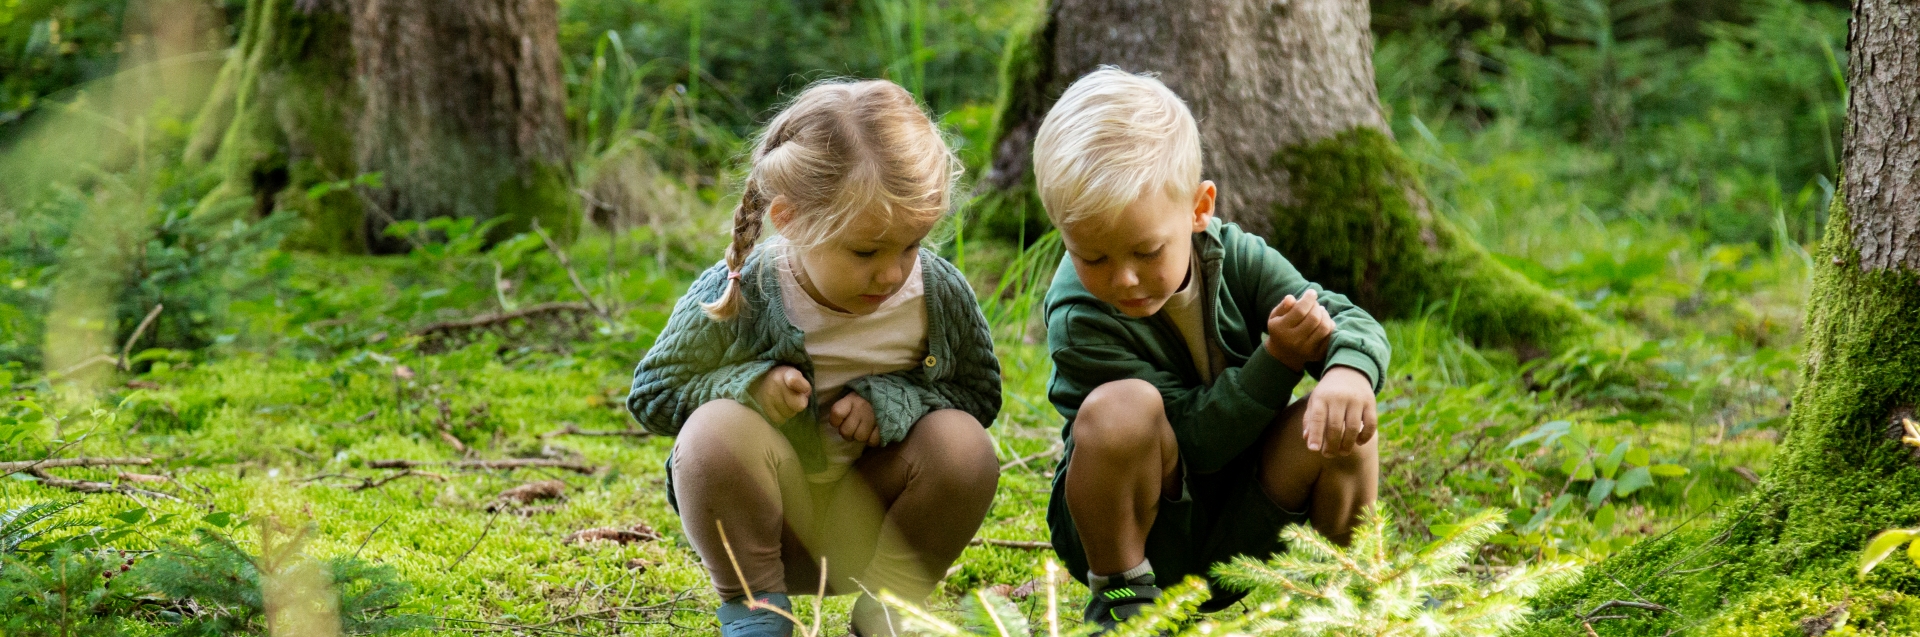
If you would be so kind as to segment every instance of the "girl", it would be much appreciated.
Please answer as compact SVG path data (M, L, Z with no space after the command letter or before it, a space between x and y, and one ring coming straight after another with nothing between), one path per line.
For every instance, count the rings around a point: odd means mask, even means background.
M702 274L678 304L663 332L637 369L627 407L649 431L678 438L668 462L668 493L723 602L718 611L722 636L791 635L792 624L766 606L792 609L785 593L816 591L824 568L829 594L888 590L906 600L924 599L974 534L989 508L999 475L996 457L986 432L1001 404L1000 375L986 323L964 278L951 264L922 248L922 241L947 210L958 163L912 95L889 81L817 83L771 121L755 148L725 261ZM855 603L850 624L856 635L893 635L895 624L874 597L864 593ZM778 236L756 249L764 218Z

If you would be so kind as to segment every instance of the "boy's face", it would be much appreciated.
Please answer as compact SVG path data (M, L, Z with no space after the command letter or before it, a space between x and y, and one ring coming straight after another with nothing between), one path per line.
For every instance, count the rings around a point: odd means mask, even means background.
M829 308L856 315L869 315L902 288L917 261L921 243L937 220L923 222L900 220L889 223L879 214L860 214L825 242L796 252L801 284L814 300ZM777 229L786 225L794 211L781 197L771 205L770 215Z
M1115 214L1085 220L1061 229L1062 239L1080 281L1089 292L1131 318L1153 316L1186 281L1191 260L1191 234L1204 231L1213 214L1215 187L1211 181L1202 181L1190 201L1177 201L1160 191L1145 194Z

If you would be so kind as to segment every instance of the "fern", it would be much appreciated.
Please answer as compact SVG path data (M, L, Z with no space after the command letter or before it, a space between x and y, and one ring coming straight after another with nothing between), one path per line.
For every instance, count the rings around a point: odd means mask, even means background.
M1156 604L1105 636L1118 637L1237 635L1376 637L1461 637L1500 634L1520 623L1530 611L1526 600L1545 587L1575 576L1578 567L1565 562L1521 566L1486 581L1465 570L1480 548L1499 528L1505 513L1490 509L1448 527L1440 538L1414 551L1395 550L1386 516L1373 511L1365 514L1350 546L1342 549L1304 525L1282 531L1290 550L1266 561L1243 556L1214 569L1221 584L1250 592L1245 610L1198 619L1196 609L1208 597L1205 583L1195 577L1168 589ZM1031 630L1028 618L1002 596L983 590L970 593L964 601L956 622L883 593L881 599L901 612L910 628L943 637L1011 637L1032 634L1070 637L1091 634L1095 626L1063 627L1060 618L1057 566L1048 561L1044 578L1047 609L1039 630Z

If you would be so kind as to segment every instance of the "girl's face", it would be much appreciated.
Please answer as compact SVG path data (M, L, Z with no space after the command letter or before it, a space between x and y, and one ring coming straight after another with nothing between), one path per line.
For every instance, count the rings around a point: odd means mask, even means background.
M937 220L918 221L898 220L888 223L881 214L861 214L835 235L822 243L796 252L799 280L813 300L831 309L857 315L870 314L902 288L917 261L922 241ZM775 198L770 207L770 215L777 230L787 226L794 209L782 198Z

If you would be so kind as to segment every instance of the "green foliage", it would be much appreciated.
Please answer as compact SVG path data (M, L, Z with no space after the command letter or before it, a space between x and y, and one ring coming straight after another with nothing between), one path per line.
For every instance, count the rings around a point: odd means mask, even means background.
M1526 600L1544 587L1567 580L1579 571L1572 562L1552 561L1541 565L1516 567L1487 579L1466 570L1487 540L1499 529L1501 513L1485 511L1443 528L1438 539L1414 550L1399 545L1384 514L1366 513L1349 547L1339 547L1305 526L1291 526L1282 532L1290 550L1266 560L1243 556L1215 567L1215 574L1226 586L1251 592L1244 610L1202 620L1195 612L1207 596L1205 584L1197 577L1169 588L1158 601L1105 636L1238 634L1306 637L1346 635L1443 637L1499 634L1519 624L1530 613ZM934 635L1006 637L1029 634L1029 619L1004 597L991 591L974 591L961 603L957 623L883 593L882 599L901 611L911 627ZM1084 635L1092 626L1062 632L1056 586L1057 570L1049 561L1044 582L1047 608L1041 628L1047 634Z
M293 541L270 548L267 554L252 554L217 529L203 527L195 530L193 544L170 543L133 572L148 588L171 600L193 600L196 610L189 614L160 614L160 620L177 622L174 633L180 635L262 634L265 628L266 601L263 592L263 569L270 574L282 574L292 566L304 541ZM369 563L355 556L340 556L325 562L330 588L337 593L338 614L344 634L383 634L425 627L420 617L391 613L410 599L414 588L400 579L394 567Z

